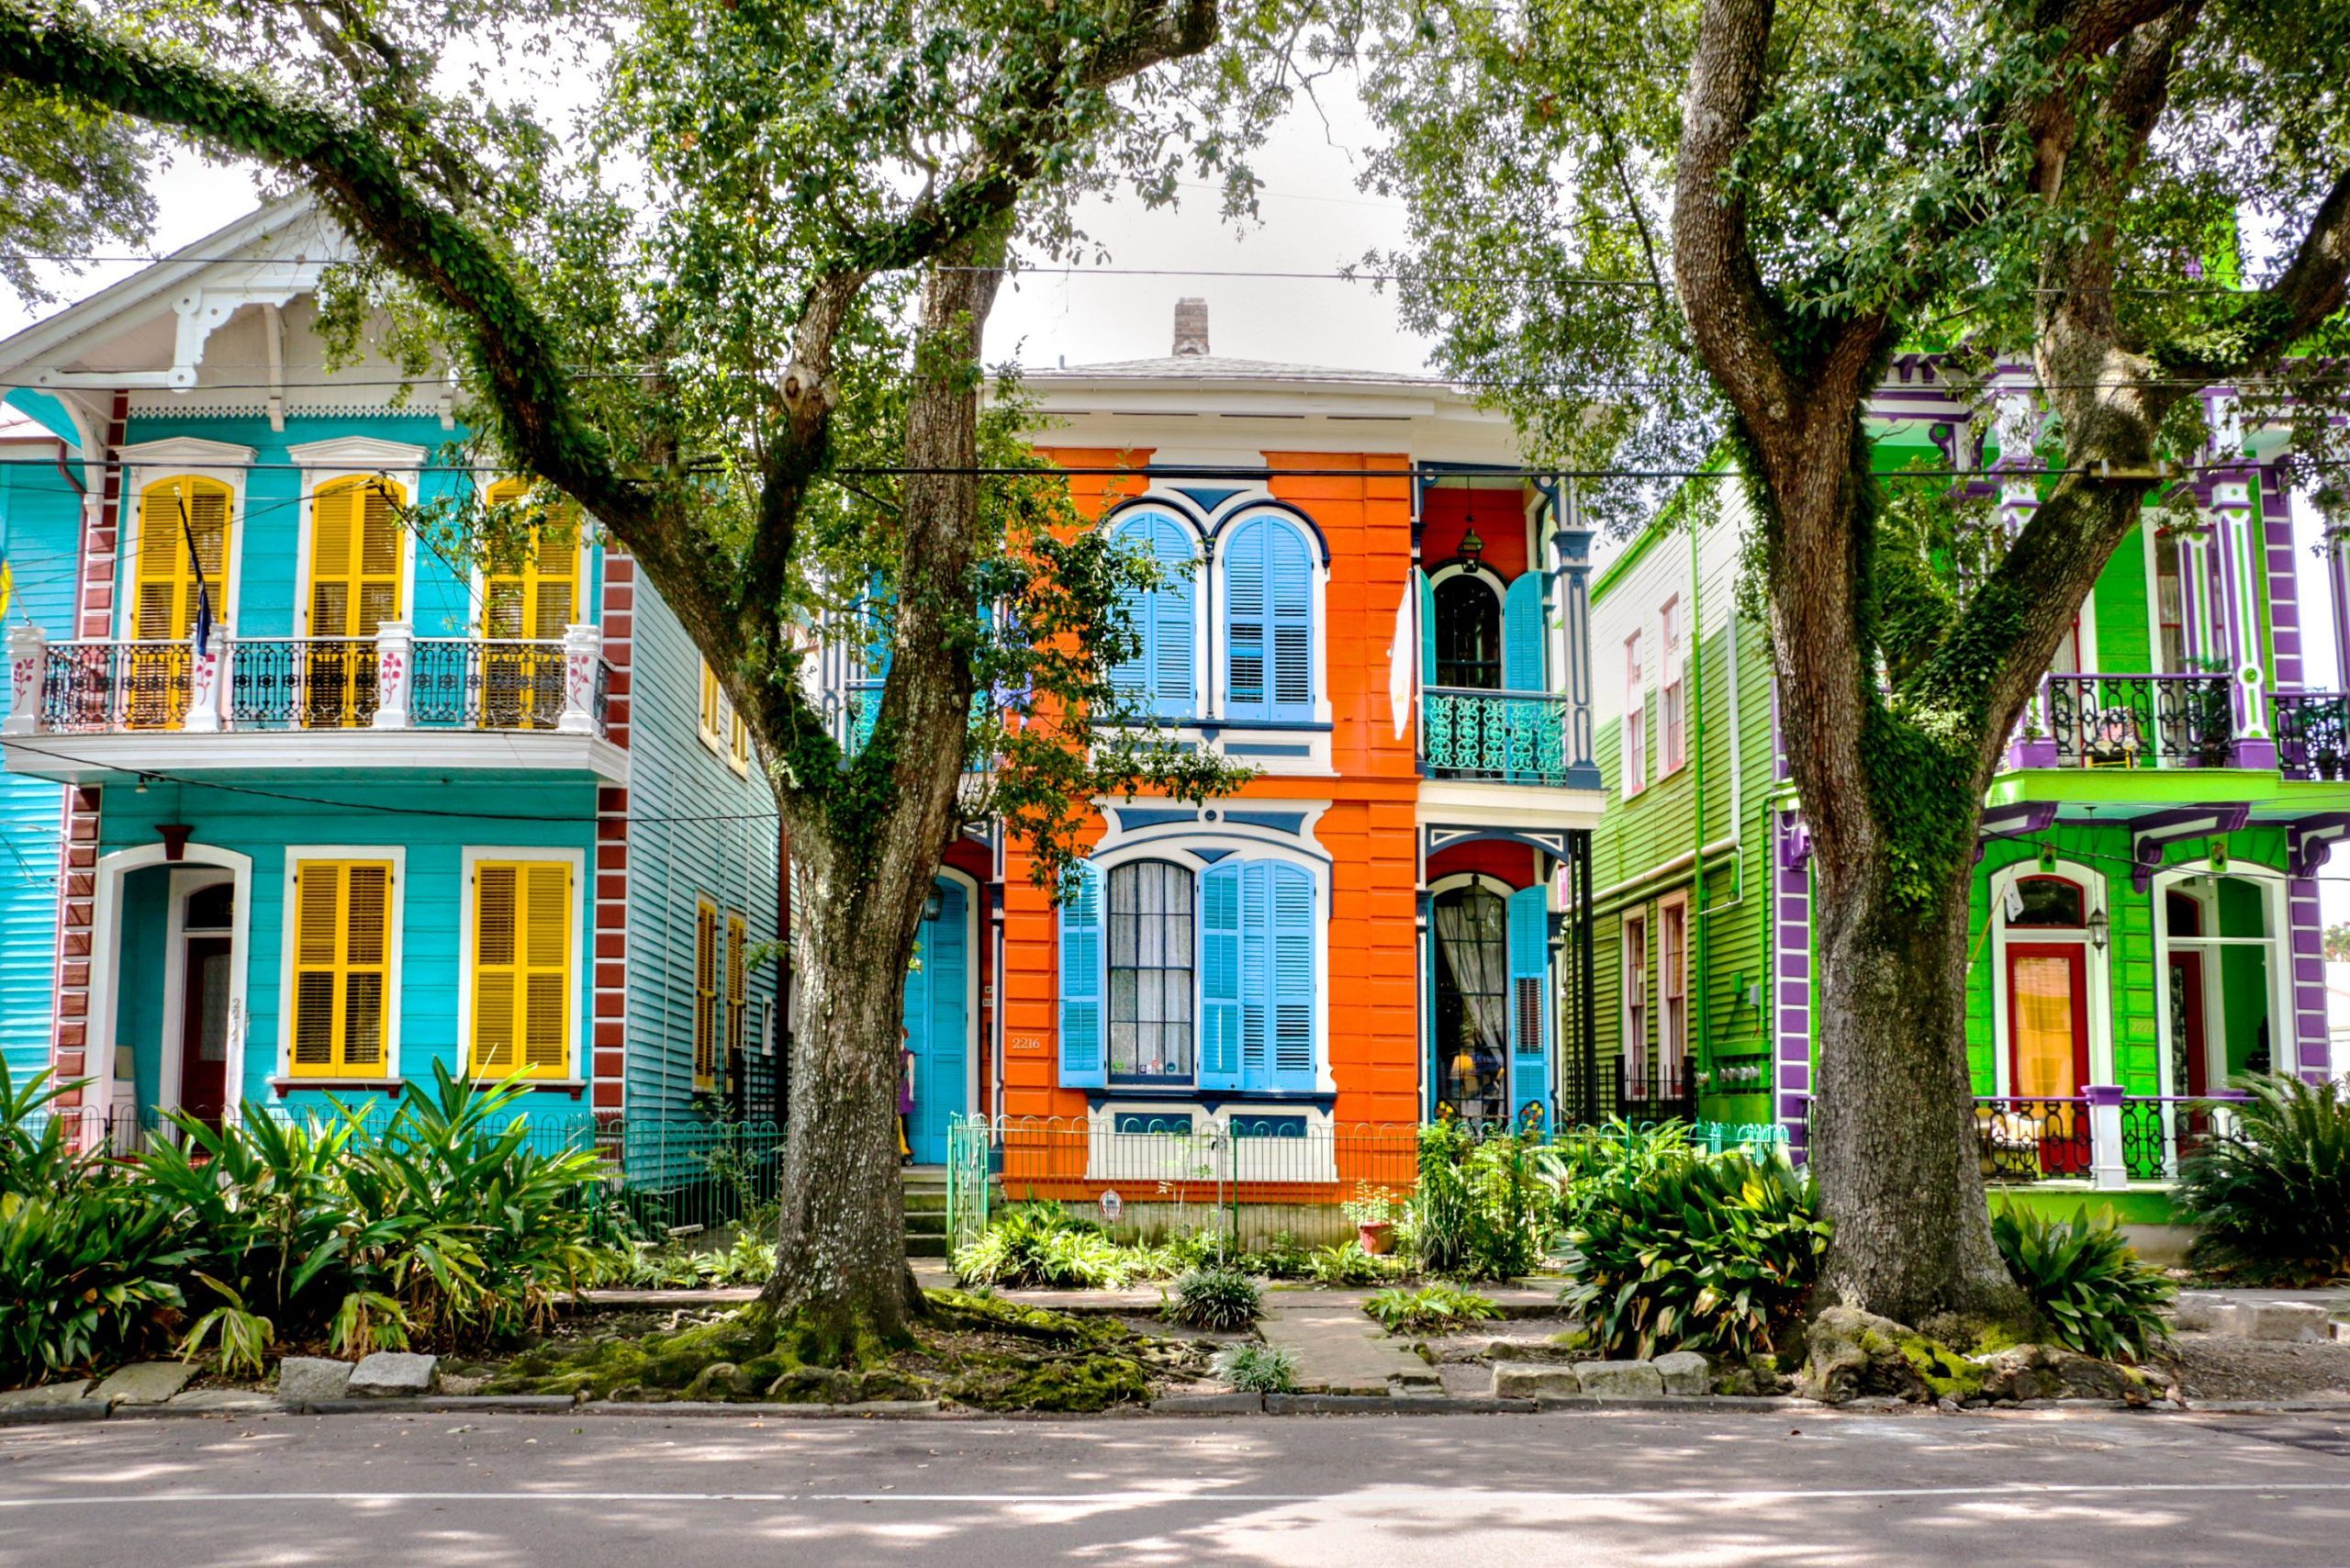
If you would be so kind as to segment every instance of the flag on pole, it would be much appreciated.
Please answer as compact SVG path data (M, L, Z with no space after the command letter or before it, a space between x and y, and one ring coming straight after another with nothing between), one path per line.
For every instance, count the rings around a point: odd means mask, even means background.
M185 498L182 496L177 499L184 537L190 554L191 569L196 580L197 598L193 627L193 652L199 659L207 653L213 622L208 587L194 535Z

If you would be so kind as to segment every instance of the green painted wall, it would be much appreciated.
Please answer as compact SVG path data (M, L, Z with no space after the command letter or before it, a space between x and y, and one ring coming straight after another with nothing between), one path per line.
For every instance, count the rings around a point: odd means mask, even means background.
M2112 672L2151 672L2156 668L2151 640L2146 559L2142 524L2129 534L2116 549L2098 580L2092 595L2096 630L2096 657L2098 669Z

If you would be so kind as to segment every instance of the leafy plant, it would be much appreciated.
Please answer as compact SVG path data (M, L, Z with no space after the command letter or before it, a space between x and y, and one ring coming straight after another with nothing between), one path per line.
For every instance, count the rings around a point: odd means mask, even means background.
M1423 1127L1419 1142L1420 1178L1412 1203L1407 1242L1427 1272L1467 1280L1507 1280L1531 1271L1540 1261L1553 1228L1552 1191L1538 1173L1535 1140L1507 1133L1478 1133L1449 1121Z
M1315 1249L1308 1260L1309 1276L1321 1284L1344 1287L1374 1283L1390 1277L1394 1270L1389 1260L1369 1255L1357 1242L1350 1241L1340 1245Z
M1246 1275L1228 1268L1204 1268L1189 1272L1175 1282L1174 1293L1163 1309L1166 1318L1196 1328L1225 1330L1246 1328L1259 1314L1261 1300L1257 1284Z
M1254 1343L1227 1346L1214 1358L1214 1374L1240 1392L1265 1394L1290 1393L1295 1390L1295 1357L1290 1350Z
M31 1383L142 1353L165 1334L185 1301L179 1280L193 1252L177 1233L167 1212L140 1203L125 1183L99 1171L62 1192L0 1192L0 1385Z
M1363 1310L1393 1335L1422 1335L1455 1332L1499 1316L1496 1305L1490 1299L1446 1282L1434 1282L1414 1289L1392 1288L1374 1294L1364 1302Z
M1354 1197L1341 1204L1342 1212L1349 1222L1358 1225L1398 1222L1406 1217L1411 1209L1408 1202L1390 1189L1375 1185L1367 1181L1359 1181Z
M1799 1313L1831 1236L1811 1178L1778 1159L1738 1151L1717 1156L1689 1155L1605 1184L1567 1238L1567 1262L1573 1280L1561 1299L1584 1319L1600 1350L1645 1358L1662 1350L1685 1348L1744 1357L1774 1350L1778 1336Z
M982 1237L956 1251L951 1260L958 1282L972 1286L1070 1288L1118 1288L1127 1283L1147 1267L1145 1256L1115 1243L1093 1222L1075 1216L1058 1204L1032 1202L1013 1205Z
M1619 1115L1595 1128L1561 1137L1536 1151L1536 1165L1555 1191L1558 1219L1562 1231L1579 1223L1589 1205L1616 1185L1633 1181L1694 1156L1687 1124L1675 1120L1635 1125Z
M376 1350L404 1350L409 1346L408 1316L397 1302L381 1293L364 1290L349 1293L338 1308L329 1330L329 1344L338 1356L362 1356Z
M1992 1215L1992 1233L2010 1272L2049 1320L2060 1342L2074 1350L2107 1360L2143 1361L2167 1342L2167 1309L2176 1290L2159 1271L2141 1262L2116 1225L2092 1223L2084 1212L2069 1221L2052 1221L2042 1215L2009 1208Z
M207 1359L214 1370L225 1375L242 1373L258 1376L265 1370L267 1351L274 1338L274 1327L268 1318L248 1309L242 1298L234 1290L208 1275L197 1273L196 1277L213 1291L221 1302L200 1317L177 1347L183 1360L194 1361L202 1356L208 1340L215 1348Z
M2174 1199L2200 1226L2188 1256L2196 1266L2264 1283L2317 1282L2350 1273L2350 1104L2334 1081L2312 1085L2285 1075L2249 1080L2236 1130L2210 1141L2183 1160Z

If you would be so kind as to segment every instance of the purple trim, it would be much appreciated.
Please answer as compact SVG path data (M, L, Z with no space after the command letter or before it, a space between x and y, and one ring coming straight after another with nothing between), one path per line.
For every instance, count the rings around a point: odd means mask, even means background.
M2082 1092L2087 1103L2092 1108L2103 1106L2118 1106L2122 1103L2125 1094L2121 1085L2086 1085Z
M2288 873L2295 879L2315 878L2335 844L2350 836L2350 812L2330 812L2305 817L2290 824L2288 830Z
M2239 737L2232 744L2232 766L2238 768L2268 771L2275 771L2278 766L2277 751L2274 740L2269 738ZM2240 686L2237 693L2243 694Z
M2332 1074L2328 1007L2322 958L2322 919L2317 884L2312 876L2296 876L2288 884L2288 922L2295 955L2294 997L2297 1064L2303 1077L2313 1082L2322 1081ZM2305 937L2322 956L2314 961L2302 958Z
M1787 813L1782 815L1780 839L1780 863L1783 869L1793 870L1807 866L1811 857L1811 844L1807 825L1798 814Z
M2143 814L2127 822L2133 834L2132 887L2141 893L2148 890L2153 874L2164 866L2164 850L2173 843L2241 831L2249 820L2251 806L2247 801L2174 808Z
M2279 469L2274 465L2258 470L2255 498L2262 517L2266 542L2272 646L2276 666L2276 689L2298 689L2304 682L2300 633L2298 564L2293 546L2289 496L2280 480ZM2273 497L2277 515L2270 515Z
M1793 1153L1800 1157L1807 1148L1807 1117L1810 1078L1811 990L1809 842L1799 813L1777 812L1780 856L1771 913L1776 991L1774 1000L1779 1112Z
M2058 766L2057 744L2053 736L2043 735L2020 738L2011 744L2009 766L2014 768L2049 768Z
M1991 841L2031 836L2046 831L2055 821L2058 808L2055 801L2025 801L1987 811L1980 820L1975 858L1978 863L1982 860L1986 845ZM2053 741L2049 743L2053 766Z

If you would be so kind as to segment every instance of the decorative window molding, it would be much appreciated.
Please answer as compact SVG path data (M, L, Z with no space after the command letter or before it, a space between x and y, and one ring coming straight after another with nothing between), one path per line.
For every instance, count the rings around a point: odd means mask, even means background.
M395 1081L399 1080L406 849L402 846L290 846L285 848L280 990L283 1035L279 1054L280 1077L295 1082ZM375 913L375 892L363 879L360 910L351 908L349 872L368 868L382 874L380 914ZM372 1049L364 1035L355 1056L350 1032L353 998L358 997L364 1031L374 1035ZM315 911L319 924L311 942L304 942L305 916ZM353 974L374 979L376 985L352 987ZM307 870L315 874L307 890L301 879ZM331 872L331 888L320 879Z
M582 849L466 846L461 851L460 963L458 1037L464 1071L478 1079L500 1080L520 1070L524 1077L570 1081L584 1079L582 1043L586 1037L589 932L592 923L591 887ZM484 903L483 878L505 879L511 886L489 890L509 901L504 947L497 942L496 900ZM505 998L510 1024L505 1031L484 1014L484 1000L502 983L511 988ZM550 989L559 999L556 1035L550 1051L541 1009ZM560 875L559 902L550 910L543 882L534 900L531 881L551 871ZM541 923L559 913L562 925L549 943ZM543 982L551 974L557 979L552 989Z

